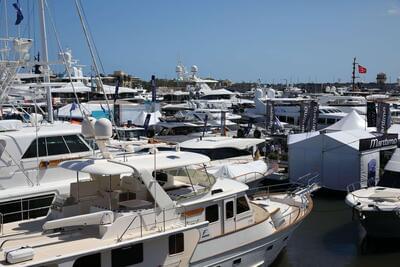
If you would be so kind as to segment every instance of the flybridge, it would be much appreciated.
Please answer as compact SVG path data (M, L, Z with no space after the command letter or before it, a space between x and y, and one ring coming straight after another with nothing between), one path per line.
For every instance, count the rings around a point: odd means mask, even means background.
M359 147L359 151L371 150L374 149L386 147L391 146L397 146L398 144L398 134L383 134L385 135L378 136L371 138L364 139L360 139Z

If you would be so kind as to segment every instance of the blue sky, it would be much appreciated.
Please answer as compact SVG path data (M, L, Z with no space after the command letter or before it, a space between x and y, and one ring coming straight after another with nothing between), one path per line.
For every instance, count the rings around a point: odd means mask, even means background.
M203 0L199 1L159 0L82 0L91 29L106 72L120 69L146 80L153 74L161 78L174 78L178 57L188 67L195 63L199 68L200 76L211 76L218 79L230 79L234 81L255 81L259 78L264 82L281 82L285 79L303 82L311 81L330 82L334 80L350 81L352 57L357 56L359 63L368 69L367 75L363 75L363 80L370 81L375 79L377 72L384 71L393 82L400 74L400 0L308 0L304 1L288 0L273 1L249 0ZM55 19L63 46L71 48L82 64L90 65L91 60L74 5L73 0L47 0L50 7L50 12ZM29 31L29 27L34 28L32 7L36 0L20 0L25 16L21 31L26 37ZM57 50L52 30L49 30L50 52L54 55ZM12 0L7 0L9 5L9 20L14 21L15 15L11 8ZM2 21L0 33L4 35L4 22ZM38 32L34 35L32 29L30 36L38 38ZM15 31L15 27L11 25L11 31Z

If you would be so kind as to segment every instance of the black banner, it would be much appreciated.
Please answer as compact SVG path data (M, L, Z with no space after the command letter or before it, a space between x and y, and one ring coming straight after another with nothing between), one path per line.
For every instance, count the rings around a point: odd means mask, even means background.
M367 126L370 127L376 127L377 117L376 108L376 104L373 102L367 102Z
M156 102L156 90L157 92L156 80L155 75L152 75L151 78L151 82L152 98L152 102Z
M271 129L271 132L273 132L274 128L275 115L274 104L272 101L267 101L266 104L266 120L265 124L266 129Z
M309 102L311 103L306 104L302 103L300 107L300 116L299 120L300 130L302 132L317 131L319 112L319 106L317 102L313 101Z
M378 102L378 108L376 125L377 129L378 132L382 133L386 132L389 127L390 129L391 124L390 105L387 103L380 102L379 104Z
M318 122L319 112L319 106L317 102L315 101L311 101L310 103L310 107L309 130L312 131L317 131Z
M363 151L381 148L384 147L393 146L397 146L398 144L398 134L385 134L383 135L365 139L360 139L359 142L359 151Z

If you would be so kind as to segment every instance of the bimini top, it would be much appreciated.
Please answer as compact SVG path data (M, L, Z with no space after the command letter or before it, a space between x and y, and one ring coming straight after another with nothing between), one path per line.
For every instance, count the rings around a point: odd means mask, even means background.
M135 169L139 171L145 169L150 171L154 170L154 160L156 160L156 170L182 167L192 165L204 164L210 161L209 157L200 154L188 152L163 151L161 152L157 152L156 155L152 154L134 155L128 155L125 161L121 158L111 159L113 160L101 159L86 159L65 161L59 164L60 167L70 170L100 175L115 175L127 173L132 173Z
M132 173L133 169L130 167L115 163L111 162L106 159L80 159L74 160L65 161L59 164L60 167L70 170L93 174L98 175L116 175L124 173Z
M264 139L250 138L238 138L218 136L219 137L205 137L201 139L193 139L185 141L180 143L180 147L186 149L210 149L229 148L233 148L241 150L250 148L266 141Z

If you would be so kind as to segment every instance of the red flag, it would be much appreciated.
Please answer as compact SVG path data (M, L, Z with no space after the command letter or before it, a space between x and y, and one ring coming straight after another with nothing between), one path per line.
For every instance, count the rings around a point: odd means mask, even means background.
M360 65L358 65L358 71L360 74L364 74L367 73L367 69L364 67Z

